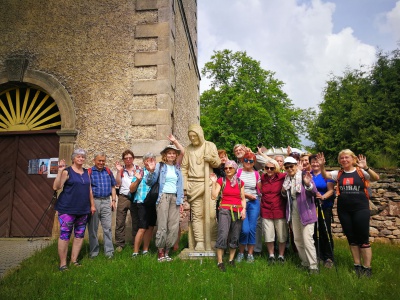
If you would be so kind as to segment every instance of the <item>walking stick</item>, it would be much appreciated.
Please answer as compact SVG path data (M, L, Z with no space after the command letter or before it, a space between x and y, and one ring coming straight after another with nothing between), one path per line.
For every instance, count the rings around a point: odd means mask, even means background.
M331 238L328 230L325 218L324 213L320 205L320 203L318 200L318 205L320 209L322 218L323 220L324 225L330 248L330 249L332 255L333 261L333 263L335 267L336 273L338 274L337 266L336 261L334 257L334 254L332 244Z
M319 233L319 222L318 218L319 214L319 207L320 206L316 205L317 219L317 230L316 235L317 233L317 267L319 272L320 266L319 267L320 262L320 250ZM318 199L316 202L318 203Z
M28 239L28 241L32 242L33 241L33 237L35 237L36 233L48 212L53 205L57 200L57 190L55 190L53 194L52 198L48 206L42 215L39 221Z

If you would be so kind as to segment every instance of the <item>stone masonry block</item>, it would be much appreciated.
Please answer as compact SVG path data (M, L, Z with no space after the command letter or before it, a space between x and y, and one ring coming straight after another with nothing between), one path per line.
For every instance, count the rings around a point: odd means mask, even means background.
M152 37L169 36L170 34L170 24L166 22L162 23L153 24L137 25L136 28L136 33L135 37L138 38L147 38Z
M175 82L174 78L171 77L171 75L173 75L170 64L164 64L162 65L158 65L157 68L157 79L171 79L171 85L175 86L174 85L173 83Z
M165 146L169 144L169 140L137 140L132 144L131 148L134 153L135 153L135 157L138 156L142 156L148 152L153 152L156 156L160 156L160 152L164 149Z
M159 140L165 139L170 133L171 135L171 126L169 125L156 125L156 139Z
M170 109L172 106L172 99L170 95L168 94L158 94L157 97L157 108L162 109Z
M158 0L137 0L136 3L136 9L137 11L146 10L153 10L158 8L157 4Z
M161 94L170 93L171 91L171 84L169 80L163 79L165 80L151 80L135 81L133 84L133 91L134 95L140 95L157 94Z
M135 65L136 67L141 66L152 66L157 65L168 64L170 60L170 56L168 52L164 51L160 51L156 52L147 52L136 53L135 56Z
M131 125L135 126L136 125L169 125L171 122L171 116L170 111L166 109L152 110L148 109L150 110L133 110L132 115L132 121Z

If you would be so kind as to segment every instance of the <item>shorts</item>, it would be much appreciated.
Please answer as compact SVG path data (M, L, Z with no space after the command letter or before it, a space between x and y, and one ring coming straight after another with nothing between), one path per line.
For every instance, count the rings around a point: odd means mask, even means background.
M288 231L288 229L286 219L268 219L262 218L262 231L265 238L265 242L275 242L275 238L279 243L283 243L287 241ZM275 237L275 232L276 233L276 239Z
M135 203L133 204L137 206L138 220L138 228L144 229L148 229L149 227L153 227L156 225L157 215L156 211L156 207L155 205L151 206L148 206L142 203Z

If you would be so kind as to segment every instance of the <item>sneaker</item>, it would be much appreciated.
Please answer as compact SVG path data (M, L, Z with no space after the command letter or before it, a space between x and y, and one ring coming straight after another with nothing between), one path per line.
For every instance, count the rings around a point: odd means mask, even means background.
M324 266L326 268L331 269L333 266L333 261L331 259L327 259L326 261L325 259Z
M252 254L248 254L247 258L247 262L249 263L253 263L254 261L254 256Z
M236 258L236 262L239 263L244 259L244 254L242 253L238 253L237 257Z
M149 251L142 251L142 255L145 256L149 254Z
M309 269L309 275L314 275L319 274L319 269Z
M119 245L116 249L117 252L122 252L123 248L120 246Z
M165 261L171 261L174 259L170 257L169 256L167 253L164 258Z
M268 264L271 265L275 263L275 257L273 256L269 256L268 260Z
M223 262L222 263L218 263L217 267L219 267L217 268L223 272L226 272L226 269Z
M162 262L166 259L165 258L164 250L159 250L158 253L158 262Z
M230 266L232 267L236 267L235 262L234 260L230 260L229 263Z
M363 269L362 271L362 266L360 265L354 265L354 269L355 273L357 276L358 277L360 277L362 275Z
M285 258L283 256L279 256L277 260L278 260L279 263L284 264L285 262Z
M107 257L106 255L107 259L111 260L115 257L112 255L107 255Z
M132 258L136 258L138 255L138 253L132 253Z
M368 278L372 276L372 269L367 267L362 266L361 276L363 276L368 277Z

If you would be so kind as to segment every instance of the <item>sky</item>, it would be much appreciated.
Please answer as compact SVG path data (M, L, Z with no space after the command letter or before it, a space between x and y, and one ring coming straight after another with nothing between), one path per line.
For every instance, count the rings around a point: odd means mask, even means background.
M386 52L394 50L400 46L400 0L231 0L197 0L198 8L198 63L201 70L206 62L210 61L213 51L228 49L234 51L246 51L249 56L261 63L261 68L275 72L275 78L284 83L283 89L296 107L303 108L316 107L323 101L323 91L327 81L332 75L341 76L348 69L359 69L363 66L372 66L376 59L376 55L379 50ZM208 89L210 82L203 76L200 85L200 93Z

